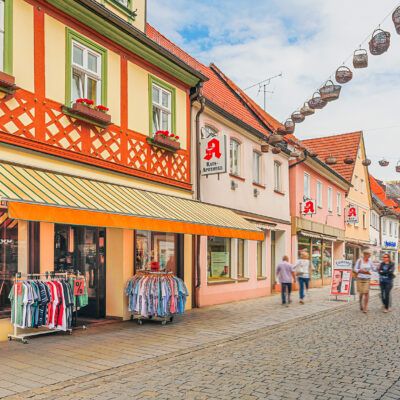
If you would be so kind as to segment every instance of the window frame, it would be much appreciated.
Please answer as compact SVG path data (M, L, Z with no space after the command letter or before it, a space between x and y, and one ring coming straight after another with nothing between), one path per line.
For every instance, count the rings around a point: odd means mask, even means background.
M260 185L262 184L262 154L256 150L253 150L253 183ZM254 164L255 160L255 156L259 157L258 158L258 163L257 167L258 170L257 175L258 173L258 178L256 181L255 176L255 166Z
M234 137L230 137L229 148L230 169L230 174L231 174L235 176L241 176L241 157L242 159L241 151L242 153L241 147L242 143L236 138ZM234 172L232 166L233 168L233 158L232 143L235 143L237 146L237 172Z
M68 107L72 107L72 85L73 65L72 61L73 53L73 42L76 42L90 49L94 52L99 54L101 59L101 70L100 91L100 95L99 97L101 105L107 107L107 83L108 63L107 50L103 47L75 31L67 27L66 28L66 70L65 103Z
M226 238L218 237L219 239L223 239L224 243L225 243L224 246L226 246L229 254L228 261L229 261L228 272L227 276L221 277L217 277L209 276L209 269L211 261L211 257L207 262L207 283L209 284L214 282L225 281L223 280L233 281L232 274L233 271L232 266L233 244L233 239L231 238ZM215 239L216 237L211 236L207 236L207 257L208 259L209 247L209 241Z
M133 0L127 0L127 5L122 4L119 0L102 0L103 3L106 2L110 4L120 11L128 16L130 22L134 21L136 16L136 12L133 9Z
M279 161L275 160L274 161L274 190L280 192L278 193L282 193L282 178L281 173L282 175L281 169L282 165Z
M354 188L357 192L358 190L358 176L355 176L354 183Z
M321 181L317 180L317 207L322 208L323 208L323 198L322 194L323 190L323 185Z
M256 259L257 277L258 279L263 278L265 278L264 267L263 269L264 259L264 241L257 241L256 244ZM258 253L260 249L261 253L261 254ZM259 255L261 256L259 260Z
M329 187L328 185L327 194L328 212L332 212L333 210L333 191L332 187Z
M339 192L337 192L337 215L340 216L341 216L341 193Z
M1 71L9 75L13 75L13 0L4 0L4 29L3 62L3 66L0 70Z
M363 194L364 192L364 180L362 179L360 179L360 193Z
M362 215L363 229L367 229L367 217L366 212L363 212Z
M206 136L205 138L213 137L217 137L218 135L219 130L215 127L212 125L208 123L207 122L204 126L204 130L206 133L207 129L211 134Z
M303 191L304 197L307 197L305 198L310 199L310 193L311 187L310 189L311 182L311 178L309 173L305 172L304 173L304 177L303 186L304 184ZM306 194L306 192L306 179L307 177L308 185L307 183L308 189Z
M152 95L153 85L160 87L164 91L170 92L171 96L170 100L171 104L171 117L169 127L170 125L170 133L177 134L176 129L176 88L160 79L154 76L149 74L148 90L149 106L149 133L150 137L154 137L153 128L153 97Z
M246 240L244 239L237 239L236 248L236 260L237 266L236 277L238 280L242 280L246 278L246 265L245 261L246 245ZM239 246L240 248L239 243L242 243L242 253L240 256ZM242 271L240 271L239 267L239 263L241 260L242 267ZM239 274L239 271L243 273Z

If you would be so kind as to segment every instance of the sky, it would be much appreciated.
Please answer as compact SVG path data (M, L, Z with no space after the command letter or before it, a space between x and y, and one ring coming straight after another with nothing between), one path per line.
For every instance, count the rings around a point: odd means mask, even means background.
M353 71L353 79L342 86L341 97L296 126L295 134L298 140L363 130L367 155L373 161L369 171L377 178L385 180L400 180L400 174L395 172L395 166L400 159L400 37L396 32L390 14L400 2L391 0L257 0L240 1L236 0L148 0L148 22L175 43L206 65L213 61L229 77L243 89L282 72L282 77L274 78L268 87L266 111L280 121L284 121L318 90L328 78L334 79L336 69L345 62ZM360 47L368 49L368 43L372 33L387 16L380 28L391 32L391 44L387 52L379 56L369 55L369 68L353 70L352 57L354 50ZM256 87L245 92L263 107L263 93ZM379 167L378 160L385 158L391 163L388 167Z

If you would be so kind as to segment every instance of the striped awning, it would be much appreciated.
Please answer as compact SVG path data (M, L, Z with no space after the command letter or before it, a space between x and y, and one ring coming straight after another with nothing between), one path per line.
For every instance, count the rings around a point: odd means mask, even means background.
M8 202L8 213L10 218L24 220L80 225L110 227L215 236L260 240L264 240L264 233L252 224L232 211L227 209L196 201L120 185L27 167L4 162L0 162L0 199Z

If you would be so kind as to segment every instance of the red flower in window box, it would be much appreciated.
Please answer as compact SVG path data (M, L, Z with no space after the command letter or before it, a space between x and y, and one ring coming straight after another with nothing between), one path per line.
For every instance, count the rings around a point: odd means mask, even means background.
M147 140L151 145L162 148L169 151L175 152L180 149L180 143L178 142L179 136L175 136L174 134L170 134L169 131L157 131L152 138L148 138Z
M93 122L93 124L98 124L101 126L108 126L111 122L111 115L107 114L108 108L104 106L99 105L95 107L93 100L87 99L81 98L83 99L77 99L73 105L71 111L75 114L77 118L81 117L85 118L86 122Z

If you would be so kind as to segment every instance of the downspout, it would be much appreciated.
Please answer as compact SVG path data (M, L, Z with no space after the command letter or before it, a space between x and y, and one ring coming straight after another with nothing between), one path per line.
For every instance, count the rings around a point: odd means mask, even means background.
M203 82L196 86L196 90L190 97L191 104L197 100L200 104L200 109L197 111L195 119L195 141L196 161L195 165L196 171L196 200L200 202L200 151L199 147L200 141L200 116L203 112L205 107L205 98L203 97L202 90ZM201 283L200 253L200 237L198 234L196 237L196 243L195 250L196 254L195 261L196 280L195 289L193 293L194 299L194 303L195 307L199 307L197 291L200 287Z
M304 150L304 157L303 159L298 161L293 164L289 165L289 169L297 165L302 163L307 160L308 156L308 154L307 150Z

